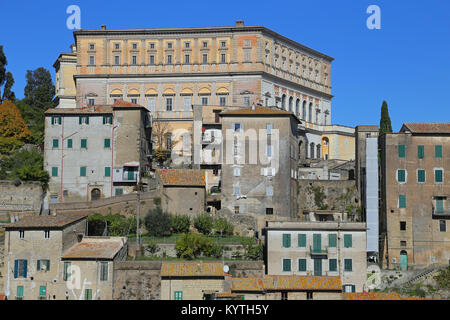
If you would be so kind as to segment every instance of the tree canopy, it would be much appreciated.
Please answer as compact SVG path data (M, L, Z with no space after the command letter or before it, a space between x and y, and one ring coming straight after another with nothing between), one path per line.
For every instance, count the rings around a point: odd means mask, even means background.
M34 108L45 110L53 106L52 102L54 95L55 91L55 87L52 82L51 74L47 69L40 67L33 71L29 70L28 69L26 74L27 84L25 87L24 92L25 97L24 102Z
M15 104L8 100L5 100L0 106L0 154L9 154L13 152L23 145L24 143L29 141L31 137L31 133L27 126L18 109Z
M390 118L388 108L386 101L383 101L381 109L380 129L380 135L384 133L392 133L391 119Z
M0 47L0 87L3 85L6 79L6 70L7 60L3 50L3 46L1 44ZM0 99L1 97L1 88L0 90Z
M2 100L9 100L13 102L16 100L15 94L12 90L12 86L13 86L15 82L13 76L11 72L7 72L6 76L6 80L4 88Z

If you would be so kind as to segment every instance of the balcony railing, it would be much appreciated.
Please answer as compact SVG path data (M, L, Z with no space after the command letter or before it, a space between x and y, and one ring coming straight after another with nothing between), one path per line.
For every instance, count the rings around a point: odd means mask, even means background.
M313 255L327 255L328 253L328 247L322 248L315 248L312 246L310 246L310 254Z

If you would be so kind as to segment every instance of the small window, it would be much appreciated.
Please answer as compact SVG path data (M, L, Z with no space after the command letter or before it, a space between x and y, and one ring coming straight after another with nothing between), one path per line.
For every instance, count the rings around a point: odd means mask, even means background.
M208 55L207 54L203 54L202 57L202 62L203 64L207 64L208 62Z
M120 43L115 43L114 46L115 49L118 50L120 49Z
M115 196L122 195L123 193L123 189L121 188L115 188Z
M406 221L400 221L400 230L402 231L406 231Z
M425 170L419 169L417 171L417 181L420 183L424 183L425 181Z
M91 50L95 50L95 44L89 44L89 49Z
M267 135L271 135L272 133L273 125L272 123L268 123L267 125L266 123L266 129Z
M37 271L49 271L50 269L50 260L46 259L40 259L38 260L37 261Z
M239 196L240 194L240 187L238 186L234 186L233 189L234 195Z
M70 281L71 277L72 270L71 269L71 262L64 262L63 275L63 281Z
M88 125L89 123L89 116L79 116L79 122L80 126L81 124L85 124Z
M240 212L239 206L234 206L234 212L235 214L239 214Z
M290 272L291 270L291 259L283 259L283 272Z
M88 300L92 300L92 289L85 289L85 298L83 299Z
M155 47L155 43L151 42L150 44L149 42L149 47L150 49L154 49Z
M226 63L226 54L221 54L221 63Z
M185 48L190 48L190 42L185 42Z
M67 142L67 148L70 148L68 149L72 148L73 144L73 140L72 139L68 139Z
M206 41L204 41L202 42L203 48L207 48L208 46L208 42Z
M305 272L307 269L307 260L305 259L298 259L298 271L303 272Z
M398 208L406 208L406 195L399 195L398 202Z
M80 145L82 149L86 149L87 147L87 139L81 139L81 141Z
M58 175L58 167L52 167L52 177L57 177Z
M24 230L19 230L19 237L20 239L24 239Z
M138 102L137 98L132 98L131 101L131 103L136 104L138 104Z
M172 111L172 105L173 99L171 98L166 98L166 111Z
M234 168L233 172L234 170L234 176L236 177L241 176L241 168Z
M298 247L306 247L306 234L298 234Z
M284 248L288 248L291 247L291 235L289 234L283 234L282 237L282 245Z
M273 196L273 187L271 186L267 186L266 189L266 196Z
M53 148L58 148L59 144L59 139L53 139L53 143L52 144Z
M185 64L189 64L190 62L190 55L185 55Z
M405 247L407 246L407 242L405 241L400 241L400 246Z
M351 248L352 246L352 236L351 234L348 234L344 235L344 247L347 248Z
M109 268L108 267L108 262L100 262L100 281L107 281L108 279Z
M329 247L336 247L337 245L337 235L335 234L329 234L328 237Z
M442 145L435 145L435 158L442 158Z
M233 126L233 131L236 132L240 132L241 130L241 124L239 123L234 123Z
M44 233L44 237L45 239L49 239L50 237L50 230L45 230Z
M173 42L168 42L167 44L167 48L170 49L171 49L173 44L171 43Z
M134 55L132 57L132 64L135 65L137 64L137 57L138 56Z
M201 100L201 104L204 105L208 105L208 97L202 97Z
M119 65L120 63L120 56L116 55L114 58L114 63L115 65Z
M221 47L226 47L226 41L221 41Z
M155 63L155 59L154 55L150 55L149 58L149 63L150 65L154 65Z
M329 271L337 271L337 259L329 259Z
M95 65L95 57L94 56L90 56L89 59L89 64L91 65Z
M88 105L91 106L95 105L95 99L91 98L89 98L88 101Z
M167 55L167 64L172 64L172 55Z
M107 115L103 116L103 124L112 124L113 120L112 122L113 118L112 115Z
M51 124L54 125L61 125L62 121L61 118L62 120L61 116L52 116L51 119Z
M400 170L397 170L397 181L401 183L406 182L406 170L402 169L398 169Z
M87 169L84 165L83 167L80 167L80 176L82 177L86 177L86 170L87 172L86 168Z
M273 215L273 208L266 208L266 215Z
M439 223L440 228L440 232L446 232L446 220L440 220Z
M111 167L105 167L105 177L110 177L111 175Z
M225 97L220 97L219 100L219 105L222 106L226 106L227 100L227 98Z
M441 169L436 169L434 170L435 176L435 182L438 183L442 183L443 181L443 170Z
M175 291L174 294L174 300L183 300L183 292L181 291Z
M419 145L418 148L418 157L419 159L423 159L424 157L424 147L423 145Z
M352 259L344 259L344 271L352 271Z

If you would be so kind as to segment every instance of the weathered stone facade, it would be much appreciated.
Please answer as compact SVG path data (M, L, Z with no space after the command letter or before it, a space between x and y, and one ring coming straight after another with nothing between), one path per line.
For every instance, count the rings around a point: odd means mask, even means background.
M22 182L16 185L15 181L0 181L0 221L9 222L8 216L14 216L23 212L27 214L30 213L38 214L41 210L44 194L40 182L31 183L33 182Z

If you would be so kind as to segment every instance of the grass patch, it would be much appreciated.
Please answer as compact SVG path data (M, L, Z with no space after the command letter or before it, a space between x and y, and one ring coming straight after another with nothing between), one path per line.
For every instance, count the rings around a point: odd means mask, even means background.
M217 244L241 244L242 240L248 239L248 237L236 236L228 236L212 235L208 235L204 236L212 240ZM178 238L182 237L182 234L171 234L170 236L162 237L153 237L146 235L142 235L142 241L144 244L153 242L160 243L175 244ZM128 237L128 242L136 242L136 235L131 233Z

